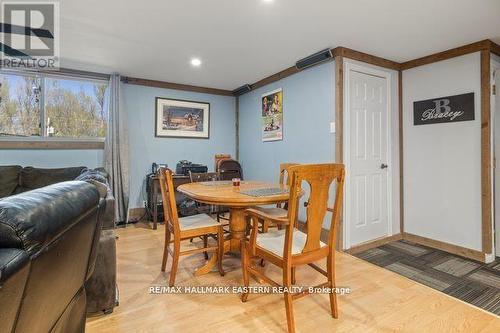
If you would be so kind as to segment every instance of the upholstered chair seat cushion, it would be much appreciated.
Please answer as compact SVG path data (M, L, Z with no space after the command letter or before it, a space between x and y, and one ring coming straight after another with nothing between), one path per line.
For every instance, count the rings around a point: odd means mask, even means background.
M206 214L196 214L198 215L194 215L180 218L179 223L181 231L208 227L213 226L219 226L220 224L215 220L208 215Z
M281 257L283 256L285 240L285 229L282 230L275 230L265 233L261 233L257 234L256 245ZM307 238L307 234L304 233L297 229L294 229L293 236L292 246L291 251L292 255L300 254L305 246ZM326 246L326 244L320 241L320 247Z

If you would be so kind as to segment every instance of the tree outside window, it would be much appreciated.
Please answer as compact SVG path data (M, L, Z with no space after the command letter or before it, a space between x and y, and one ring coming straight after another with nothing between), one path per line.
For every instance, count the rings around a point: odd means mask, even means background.
M107 123L107 117L105 105L105 94L108 85L106 81L98 80L89 80L53 77L39 77L4 74L0 74L0 136L31 136L71 138L79 139L86 138L105 138Z

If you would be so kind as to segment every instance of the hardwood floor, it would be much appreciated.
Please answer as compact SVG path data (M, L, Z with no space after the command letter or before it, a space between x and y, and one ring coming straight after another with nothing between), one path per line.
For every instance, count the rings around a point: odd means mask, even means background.
M163 225L152 231L148 225L139 223L123 229L118 229L119 239L117 243L118 259L118 281L120 292L120 304L111 315L87 318L87 332L282 332L286 332L286 321L284 303L281 295L250 295L247 303L241 303L239 295L233 294L214 295L198 294L149 294L150 286L167 286L171 261L170 257L165 274L160 271L164 235ZM330 316L328 295L311 295L294 303L296 326L298 332L500 332L500 318L394 273L366 262L347 254L341 253L337 257L337 287L351 287L351 294L339 296L339 319L334 319ZM226 256L224 262L226 276L222 277L216 272L197 277L193 276L194 268L204 263L203 253L181 258L177 275L176 286L212 286L241 285L241 271L239 259ZM301 267L297 272L297 285L314 285L325 280L323 276L309 267ZM268 263L264 269L269 276L279 280L280 271Z

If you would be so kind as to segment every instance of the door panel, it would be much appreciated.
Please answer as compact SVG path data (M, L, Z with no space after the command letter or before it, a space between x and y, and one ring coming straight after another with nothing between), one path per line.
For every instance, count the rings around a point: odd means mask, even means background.
M382 164L387 164L388 152L388 131L387 124L388 116L387 83L385 78L375 76L350 70L349 77L350 94L349 99L350 146L349 151L350 161L349 172L350 206L349 226L350 242L352 246L378 238L386 236L388 232L388 175L387 168L381 168Z

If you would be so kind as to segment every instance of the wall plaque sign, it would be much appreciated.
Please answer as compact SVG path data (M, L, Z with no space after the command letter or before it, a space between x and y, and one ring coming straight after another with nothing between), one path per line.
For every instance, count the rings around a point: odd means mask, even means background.
M458 122L465 121L474 120L475 114L474 105L475 107L474 93L468 93L459 95L438 98L414 102L414 125L422 125L440 123Z

